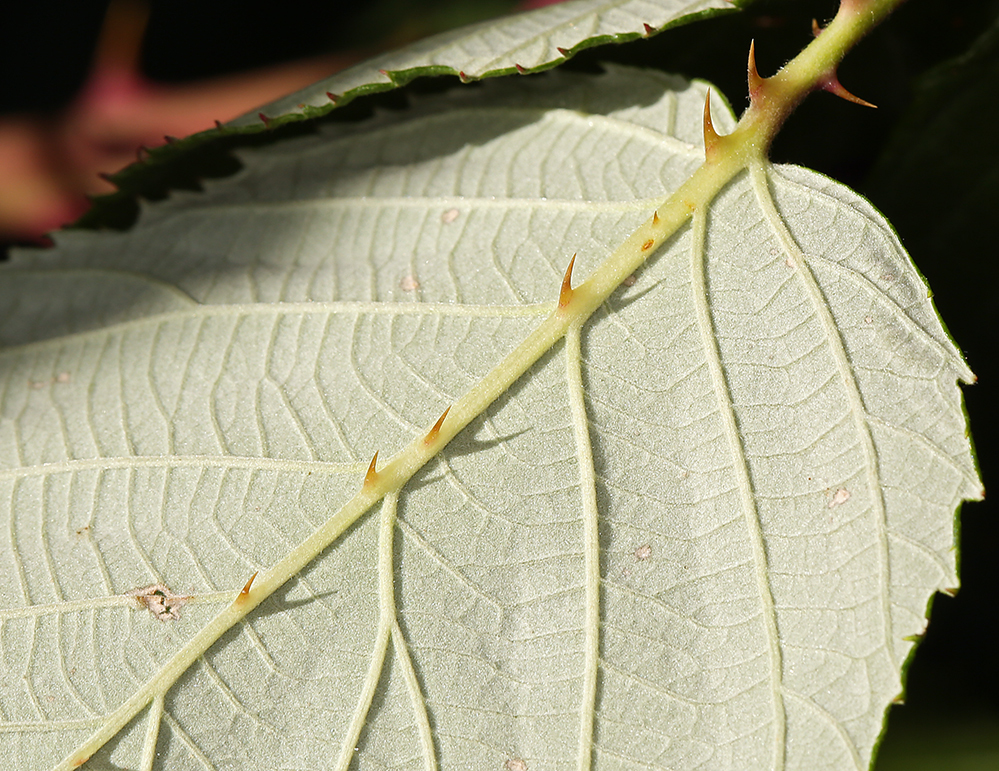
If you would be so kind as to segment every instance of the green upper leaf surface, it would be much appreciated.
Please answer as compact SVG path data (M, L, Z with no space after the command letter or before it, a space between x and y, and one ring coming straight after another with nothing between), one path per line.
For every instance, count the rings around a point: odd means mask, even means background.
M885 221L860 197L807 169L758 165L736 178L582 327L559 342L434 460L224 636L86 765L91 768L224 769L421 768L467 769L866 769L932 591L956 586L953 517L960 500L980 495L956 381L972 376L940 325L922 281ZM66 232L51 251L19 253L0 278L0 766L51 769L145 683L166 677L165 663L234 598L251 573L274 565L359 490L372 453L386 457L417 437L552 312L567 259L576 252L575 276L585 277L702 163L701 112L706 87L650 72L613 68L602 76L560 74L496 81L420 101L411 108L246 154L239 175L149 207L128 233ZM735 120L716 97L715 126L729 132Z
M671 26L734 8L732 0L572 0L501 18L483 22L438 34L395 51L383 54L267 105L229 123L233 127L260 123L259 112L270 118L301 112L307 107L330 107L329 93L337 95L338 100L369 91L384 90L409 81L420 74L450 74L472 79L516 73L518 68L534 71L555 66L580 49L607 42L623 42Z

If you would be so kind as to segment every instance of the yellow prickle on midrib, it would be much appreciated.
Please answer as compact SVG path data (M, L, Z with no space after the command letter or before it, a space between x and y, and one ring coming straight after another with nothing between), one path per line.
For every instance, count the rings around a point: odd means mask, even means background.
M240 590L233 590L233 600L122 705L104 719L101 726L56 767L56 771L77 769L151 703L160 700L182 674L226 632L336 541L351 525L387 495L397 492L430 460L520 378L572 328L579 329L612 293L685 225L694 213L704 209L732 179L754 162L762 162L777 131L795 106L831 74L845 53L902 0L844 0L836 17L814 41L775 75L756 82L762 93L754 99L731 134L713 137L711 155L669 198L581 283L559 299L558 287L553 287L552 313L496 366L445 412L444 419L425 431L376 469L373 462L357 493L314 532L269 569L261 571Z

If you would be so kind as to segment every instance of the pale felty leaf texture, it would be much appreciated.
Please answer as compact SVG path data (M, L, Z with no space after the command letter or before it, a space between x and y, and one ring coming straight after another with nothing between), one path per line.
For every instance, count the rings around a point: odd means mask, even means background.
M812 171L759 165L735 179L576 333L570 333L433 461L224 637L89 762L93 768L266 769L362 769L865 769L933 591L956 586L953 514L962 499L980 496L956 380L973 377L935 316L926 288L885 221L860 197ZM416 437L552 311L569 256L583 278L701 163L703 85L615 66L599 77L556 73L461 88L402 110L246 154L241 174L146 208L134 229L122 234L61 233L53 250L19 254L0 276L0 505L4 507L0 559L0 766L34 770L55 766L237 594L250 574L274 564L358 490L374 451L387 456ZM715 127L729 132L735 119L715 97Z

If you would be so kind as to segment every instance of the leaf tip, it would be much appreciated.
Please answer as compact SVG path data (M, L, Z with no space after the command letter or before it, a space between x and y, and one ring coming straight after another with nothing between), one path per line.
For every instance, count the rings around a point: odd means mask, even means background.
M376 451L371 460L363 481L363 487L366 488L370 487L375 484L378 476L376 469L376 465L378 456L378 452Z
M561 310L568 306L572 298L573 290L571 284L571 278L576 254L574 253L565 272L559 294L558 308Z
M424 439L424 444L428 446L432 445L437 439L440 433L441 428L451 408L450 404L444 411L435 424L427 433Z

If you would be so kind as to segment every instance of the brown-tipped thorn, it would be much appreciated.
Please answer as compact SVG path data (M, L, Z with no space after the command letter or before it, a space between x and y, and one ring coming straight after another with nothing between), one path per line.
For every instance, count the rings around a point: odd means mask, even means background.
M820 87L825 90L848 101L864 106L876 109L876 105L857 97L845 89L839 81L836 75L832 74Z
M658 211L654 211L653 217L653 221L652 223L654 226L659 224L660 220L658 213Z
M373 485L378 475L376 471L376 464L378 456L378 452L376 451L373 456L366 473L363 484L365 487Z
M269 126L270 119L263 112L259 112L258 116L265 126L265 127Z
M765 79L759 75L755 59L755 41L751 41L749 52L747 69L749 94L751 101L755 101L758 96L761 92L764 86Z
M164 139L167 144L172 144L177 142L178 138L174 136L170 135L164 135Z
M645 35L647 37L655 33L655 29L647 23L644 23Z
M427 434L424 440L425 445L431 445L438 437L442 426L451 407L448 406L434 425Z
M822 30L817 21L813 17L812 22L811 30L812 30L813 37L817 37L821 34Z
M470 79L466 74L464 71L459 71L458 76L462 83L467 83L471 80Z
M703 117L703 129L705 152L706 158L710 158L716 151L720 142L720 137L714 129L710 111L710 89L706 94Z
M216 129L222 129L223 125L221 121L215 118L214 123Z
M525 74L526 70L523 66L519 64L515 64L516 71L520 74Z
M339 100L340 96L331 92L327 91L326 94L330 101L335 104Z
M249 593L251 586L259 571L256 571L249 579L245 584L241 591L240 590L239 598L245 598Z
M560 290L558 306L560 309L566 307L571 300L573 292L571 284L571 276L576 256L574 253L567 267Z
M558 52L564 57L567 58L569 57L570 53L568 49L561 47L557 47Z

